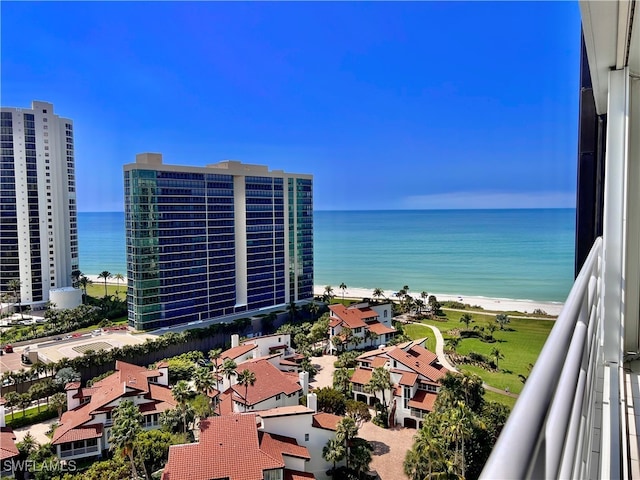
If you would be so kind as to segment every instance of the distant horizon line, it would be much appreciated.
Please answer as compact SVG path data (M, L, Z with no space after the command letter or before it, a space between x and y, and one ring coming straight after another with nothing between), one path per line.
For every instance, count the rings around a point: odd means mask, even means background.
M313 212L389 212L412 211L496 211L505 211L528 210L576 210L576 207L566 207L522 207L500 208L437 208L433 209L427 208L401 208L379 209L314 209ZM124 210L106 211L99 211L79 210L78 213L124 213Z

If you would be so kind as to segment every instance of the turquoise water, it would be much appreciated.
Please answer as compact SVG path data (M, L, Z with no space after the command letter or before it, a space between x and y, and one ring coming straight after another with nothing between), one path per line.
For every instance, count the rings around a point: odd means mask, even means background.
M529 210L483 210L314 212L315 260L315 285L332 285L337 293L338 285L343 282L350 287L381 288L389 294L407 284L414 291L546 301L564 301L573 282L575 209L533 209ZM79 213L80 269L87 274L96 274L105 269L113 273L126 273L124 226L124 213Z

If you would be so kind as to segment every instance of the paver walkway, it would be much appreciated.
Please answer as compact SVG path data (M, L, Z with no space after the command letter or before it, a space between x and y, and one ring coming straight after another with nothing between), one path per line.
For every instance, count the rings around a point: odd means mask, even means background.
M58 417L28 426L14 429L14 433L16 436L16 443L22 441L29 432L35 440L37 442L41 445L51 442L51 439L45 433L50 429L52 424L58 422Z

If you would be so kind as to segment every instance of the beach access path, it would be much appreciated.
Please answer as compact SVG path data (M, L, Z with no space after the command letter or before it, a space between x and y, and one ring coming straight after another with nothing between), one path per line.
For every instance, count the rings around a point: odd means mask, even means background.
M409 319L408 316L403 314L393 318L404 323L411 323L429 327L434 333L436 341L436 353L439 363L450 371L457 373L462 373L450 363L444 352L444 347L445 343L441 332L437 327L419 322L415 322ZM487 384L483 381L483 387L487 390L491 391L495 393L515 398L519 398L519 395L514 393L505 391Z

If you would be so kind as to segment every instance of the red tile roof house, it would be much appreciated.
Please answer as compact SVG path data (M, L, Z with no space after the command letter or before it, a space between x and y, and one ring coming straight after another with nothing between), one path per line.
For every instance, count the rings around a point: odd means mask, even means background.
M169 448L168 460L163 472L162 480L257 480L314 479L314 475L304 472L305 465L311 458L307 448L297 443L295 439L258 430L258 421L255 414L242 415L236 414L228 416L214 417L201 421L199 443L174 445Z
M248 360L268 357L272 363L282 371L300 371L299 366L299 362L302 357L295 352L291 347L290 334L277 334L250 338L240 343L238 333L231 336L231 348L221 353L219 359L217 360L218 366L222 365L226 359L231 359L237 364L241 363Z
M337 423L342 417L324 413L317 413L313 408L297 405L241 414L236 414L211 418L204 421L205 429L201 431L199 443L171 446L169 450L169 457L162 476L162 480L205 480L218 479L241 480L278 480L329 479L325 472L333 466L322 458L322 449L330 439L334 439ZM309 397L309 404L315 407L317 400L313 393Z
M143 428L148 429L159 428L159 413L177 406L168 387L168 366L165 362L158 364L158 368L154 370L116 360L115 373L95 383L92 387L80 388L80 382L68 383L65 388L67 395L67 410L62 416L60 424L56 429L51 443L57 448L57 456L62 460L99 456L110 446L108 442L109 434L112 423L112 410L124 400L131 400L139 407L144 419Z
M12 460L16 460L19 455L19 452L15 444L16 437L12 429L6 426L4 406L0 405L0 475L4 476L5 475L9 476L13 475L14 467Z
M294 438L299 444L307 447L311 457L306 466L305 471L313 473L317 479L322 480L331 478L325 473L332 468L333 464L322 459L322 450L329 440L334 439L338 422L344 417L322 412L317 413L317 398L315 394L308 394L308 407L300 406L283 407L269 410L256 412L260 422L259 429L268 432ZM345 464L344 460L336 465L341 466Z
M419 427L425 414L432 411L440 386L440 381L446 374L448 370L438 363L436 354L427 350L423 345L426 339L421 339L364 353L357 358L358 365L351 378L354 398L374 406L376 402L375 394L365 392L365 385L369 382L374 368L383 367L389 371L393 389L385 391L385 400L391 404L390 412L394 424L410 427ZM379 402L381 393L375 392Z
M302 372L298 374L280 371L272 362L273 357L266 357L239 363L236 369L237 374L246 369L254 373L256 379L253 385L249 385L245 390L245 386L238 384L238 375L233 376L229 379L225 377L221 379L222 391L220 395L221 409L221 414L241 413L247 411L261 410L285 406L299 405L299 398L308 393L308 372Z
M296 352L291 346L291 338L290 334L285 334L278 333L274 334L250 338L242 342L242 346L255 345L254 354L254 358L259 358L269 356L278 355L278 362L272 362L276 366L283 371L301 372L300 362L304 357ZM232 335L232 346L234 343L234 335Z
M355 339L359 340L358 347L383 345L396 335L396 330L392 325L392 307L390 303L370 306L367 302L346 306L339 304L329 305L330 314L329 333L330 340L329 345L330 353L334 353L338 350L331 340L336 336L340 336L343 328L349 327ZM341 351L350 350L356 348L355 343L350 343L341 347ZM370 332L376 334L375 340L369 337Z

